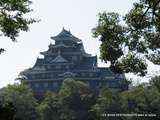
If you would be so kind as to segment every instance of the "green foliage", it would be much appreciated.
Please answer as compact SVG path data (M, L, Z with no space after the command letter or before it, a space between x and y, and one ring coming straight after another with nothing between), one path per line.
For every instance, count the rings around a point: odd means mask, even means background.
M29 29L29 25L37 21L31 18L26 17L28 13L29 13L33 10L29 8L32 2L29 0L1 0L0 3L0 34L4 36L9 37L12 41L16 41L16 39L19 35L20 31L28 31ZM2 47L0 50L0 53L4 52L4 50Z
M40 105L39 109L43 120L82 120L88 120L90 116L90 112L89 111L91 107L95 102L95 99L92 92L92 95L91 93L88 86L82 82L73 80L71 79L67 79L65 80L64 80L63 84L60 90L57 94L53 93L48 93L45 98L43 102Z
M88 85L82 82L73 80L71 79L66 79L63 83L61 90L60 89L59 94L64 106L69 110L67 111L71 111L72 115L71 119L82 120L80 119L87 120L88 118L90 113L89 112L89 111L91 107L94 104L95 100L93 92L92 94L91 92Z
M159 66L160 62L160 52L155 52L152 54L146 55L147 58L155 64L158 64Z
M1 102L3 101L0 101L0 116L1 120L16 120L15 117L15 109L12 103L2 104Z
M142 0L140 0L140 2L134 4L133 8L130 11L125 17L126 24L129 26L129 30L132 36L133 34L139 38L135 39L130 38L134 41L132 42L136 41L139 43L137 43L138 45L141 41L141 39L145 39L142 41L144 42L144 46L142 45L140 45L140 47L144 47L145 51L148 48L155 51L160 48L160 38L159 34L160 30L159 27L160 29L159 19L160 21L160 14L159 10L160 8L158 5L160 1Z
M127 91L119 92L115 92L111 91L107 88L103 88L100 92L95 105L94 104L91 110L93 113L92 115L95 120L107 120L105 119L114 120L132 120L139 119L144 120L159 119L160 115L160 95L159 88L158 90L160 84L158 82L152 82L149 84L142 84ZM157 116L151 117L147 116L143 117L131 116L107 116L110 114L120 114L118 113L123 114L137 115L140 114L153 114ZM153 81L158 81L159 79L159 77L153 78L155 80Z
M160 93L160 76L156 76L154 77L150 80L150 84L153 86L155 86L158 90Z
M160 52L160 7L159 5L160 1L144 0L139 0L139 2L135 3L134 3L133 7L125 16L123 20L122 19L118 13L110 13L102 12L104 13L99 13L99 17L97 26L93 29L93 33L94 37L98 37L101 42L100 51L100 57L103 61L108 62L109 60L111 64L110 66L111 70L117 73L125 73L132 72L141 76L144 76L147 72L147 65L144 59L148 59L149 60L155 64L159 64Z
M86 100L90 97L90 93L89 86L88 87L85 83L78 81L76 81L71 79L68 79L64 80L63 84L59 92L59 95L63 101L64 105L66 103L68 105L69 105L68 103L71 103L70 108L74 109L77 110L75 109L80 109L82 107L86 107L88 106L84 106L80 105L81 104L83 104L80 102L85 102L85 100ZM79 106L76 106L77 102L79 102L79 103ZM75 104L74 106L74 102L76 102Z
M137 119L144 120L149 120L153 119L158 120L160 116L160 85L159 80L160 82L159 76L152 78L150 83L140 85L136 87L130 89L126 91L114 91L108 88L104 87L95 96L95 93L89 89L88 85L82 82L70 79L66 79L63 83L61 88L59 92L55 93L51 92L47 92L43 100L38 103L33 96L32 91L26 86L22 84L20 85L18 84L10 85L0 90L0 118L6 120L107 120L105 119L114 120L133 120ZM123 116L115 117L106 115L113 114L121 114L119 113L126 114L153 114L157 116L151 117L145 117L129 116L127 117Z
M126 32L126 28L122 26L121 26L119 22L120 22L119 15L115 13L107 13L103 12L105 13L99 14L99 20L98 25L97 27L93 29L94 37L96 37L100 36L100 41L102 41L102 43L100 47L101 59L105 61L110 61L114 64L117 59L123 55L122 48L123 43L126 39L124 33L125 30Z
M38 107L38 109L41 115L41 119L44 120L59 120L62 113L65 108L64 109L62 103L57 95L57 94L49 92L48 92L45 97L45 98Z
M129 55L125 55L127 56L121 59L121 60L117 62L113 65L111 65L111 70L118 73L124 71L122 72L126 73L132 72L138 75L143 76L147 73L146 68L147 70L147 64L146 64L144 59L140 58L137 56L135 55L137 54L127 54Z
M98 119L103 120L110 119L108 120L116 119L113 117L113 118L106 115L109 114L121 113L121 109L120 102L119 103L120 98L118 94L118 92L116 92L112 91L105 87L101 89L99 94L97 98L96 104L93 106L91 111L93 112L93 115L95 115L94 118L96 120ZM116 118L118 120L120 119Z
M160 114L159 115L160 111L160 92L153 86L151 86L146 84L142 85L144 84L141 85L130 90L122 93L121 96L121 102L122 106L121 106L124 113L130 113L135 114L133 113L146 114L156 114L156 117L152 118L148 117L141 117L142 120L144 119L145 120L148 118L149 119L158 119ZM138 117L134 116L133 116L131 120L138 119Z
M22 84L15 84L13 85L9 85L1 90L0 93L0 97L3 101L2 100L3 104L5 104L12 103L16 110L15 119L30 120L34 120L38 119L38 114L36 108L38 104L37 104L36 100L33 96L33 94L31 90L32 89L30 89L26 86Z
M14 41L15 41L17 36L18 36L20 31L27 31L28 29L28 25L36 21L33 19L29 19L24 17L24 15L25 15L30 12L32 11L29 7L32 2L29 0L1 0L0 3L0 30L4 36L6 36L10 38Z

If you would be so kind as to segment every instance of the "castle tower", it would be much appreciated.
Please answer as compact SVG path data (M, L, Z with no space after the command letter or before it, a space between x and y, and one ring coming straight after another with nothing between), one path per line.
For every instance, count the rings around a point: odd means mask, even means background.
M117 89L121 90L128 89L128 84L126 80L125 79L124 75L116 75L107 68L103 67L98 67L97 64L97 56L93 56L85 52L82 41L63 28L62 31L56 36L50 38L54 40L55 40L55 44L50 44L48 50L40 53L45 57L43 58L37 58L37 60L34 66L33 67L22 72L19 74L25 76L26 79L24 79L25 83L29 85L33 90L36 94L42 94L46 92L47 91L57 91L60 87L62 83L65 78L72 78L75 80L79 80L88 83L91 89L96 90L97 90L102 86L106 86L110 88Z

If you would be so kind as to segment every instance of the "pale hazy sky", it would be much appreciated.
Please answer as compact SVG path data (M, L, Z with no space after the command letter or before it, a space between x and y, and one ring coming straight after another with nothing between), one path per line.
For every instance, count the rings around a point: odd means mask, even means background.
M48 45L53 41L49 37L57 35L61 31L63 26L67 29L71 31L72 34L83 40L84 46L86 51L92 55L99 54L98 47L99 49L99 44L98 40L97 40L92 37L91 30L97 23L97 14L104 11L111 12L117 12L123 15L128 12L131 7L134 0L33 0L32 8L35 10L29 15L33 17L41 20L41 22L37 23L30 26L30 32L21 32L19 39L18 37L18 42L14 43L10 41L8 38L0 37L0 47L4 47L7 51L4 54L0 55L0 87L6 86L8 84L12 84L19 73L25 69L33 66L37 58L40 54L39 53L48 49ZM100 66L104 65L99 60L99 64Z

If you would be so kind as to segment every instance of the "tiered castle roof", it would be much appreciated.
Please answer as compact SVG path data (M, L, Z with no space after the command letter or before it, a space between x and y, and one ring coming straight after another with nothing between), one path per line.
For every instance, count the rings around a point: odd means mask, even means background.
M36 92L44 92L48 90L54 91L60 88L61 84L65 78L72 78L76 80L80 80L85 82L89 84L91 88L97 89L101 86L105 85L111 88L122 89L127 89L128 85L125 79L124 75L117 75L110 71L109 68L101 68L97 66L97 56L93 56L85 52L83 45L82 40L81 40L73 35L68 31L63 28L61 32L56 36L50 38L55 40L55 44L50 44L48 50L40 53L45 56L43 57L45 58L37 58L35 65L31 68L22 72L21 71L21 75L25 76L26 78L25 82Z

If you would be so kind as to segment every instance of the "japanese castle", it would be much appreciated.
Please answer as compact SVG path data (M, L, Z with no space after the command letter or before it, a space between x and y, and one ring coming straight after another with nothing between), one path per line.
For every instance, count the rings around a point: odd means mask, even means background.
M35 64L32 68L27 69L20 73L20 75L22 75L26 78L21 81L25 81L26 85L27 83L35 93L39 94L43 93L47 91L57 91L61 86L64 79L69 78L73 78L71 79L82 81L88 84L91 89L96 90L103 86L106 86L110 88L124 90L128 89L128 83L125 78L124 75L120 74L114 74L109 68L103 67L98 67L97 64L97 56L93 56L85 52L83 45L82 40L81 40L73 35L68 31L63 28L63 30L56 36L50 38L54 40L55 40L55 44L50 44L48 50L40 53L45 57L41 58L37 58L37 60Z

